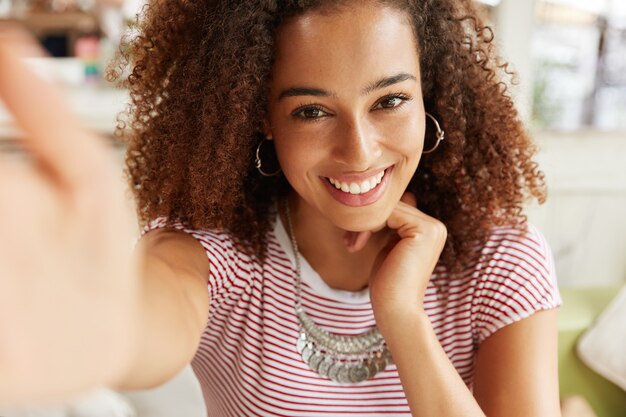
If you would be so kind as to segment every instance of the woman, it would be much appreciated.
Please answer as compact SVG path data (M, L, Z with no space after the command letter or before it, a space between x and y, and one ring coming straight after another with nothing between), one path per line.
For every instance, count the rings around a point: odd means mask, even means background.
M96 282L69 301L77 315L61 311L57 320L70 320L70 341L80 329L86 348L77 355L83 369L66 374L62 385L42 385L27 395L59 395L100 382L128 389L154 386L170 378L190 360L201 383L209 416L280 415L559 416L556 356L556 308L560 303L550 252L541 234L526 222L520 208L527 196L544 200L543 178L531 159L534 150L499 77L507 68L496 65L490 30L483 27L469 1L411 1L155 2L146 10L139 34L125 45L121 62L132 62L128 82L132 100L127 166L145 233L138 246L139 273L114 241L121 242L125 231L110 220L121 216L114 190L92 186L111 177L108 170L94 163L96 174L62 165L58 155L56 170L79 198L70 199L83 216L66 220L77 225L99 210L108 227L95 226L104 236L86 249L90 260L57 275ZM102 333L116 341L111 353L102 346ZM55 353L53 367L69 359L58 349ZM35 331L22 338L36 347ZM27 366L16 348L7 350ZM97 333L84 322L97 319ZM98 154L86 144L86 155ZM117 313L105 321L104 311Z

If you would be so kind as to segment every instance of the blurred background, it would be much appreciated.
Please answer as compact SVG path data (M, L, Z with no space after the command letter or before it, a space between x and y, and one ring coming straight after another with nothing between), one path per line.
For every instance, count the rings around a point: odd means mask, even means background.
M626 281L626 0L482 0L477 3L494 29L501 56L517 71L516 83L511 90L524 120L540 148L538 160L547 178L549 196L546 205L528 207L528 218L544 232L554 253L558 280L565 303L559 312L559 351L561 392L564 399L574 395L583 401L572 406L599 416L626 416L626 392L609 377L598 375L600 367L582 360L577 341L610 310L615 311L616 296ZM48 52L50 57L33 59L31 64L42 75L58 82L64 88L68 102L87 126L113 138L117 112L123 110L127 94L104 81L103 72L119 45L120 36L136 24L136 15L144 4L142 0L0 0L0 22L21 25L31 32ZM186 408L179 403L191 392L196 400L199 392L196 386L188 390L180 389L182 382L174 382L168 394L152 396L168 403L153 403L149 393L126 394L137 415L148 417L166 415L199 415L201 407ZM10 152L16 149L19 132L0 103L0 151ZM179 378L187 382L193 378L187 369ZM615 351L626 358L626 346ZM166 411L171 404L177 412ZM119 147L121 165L123 149Z

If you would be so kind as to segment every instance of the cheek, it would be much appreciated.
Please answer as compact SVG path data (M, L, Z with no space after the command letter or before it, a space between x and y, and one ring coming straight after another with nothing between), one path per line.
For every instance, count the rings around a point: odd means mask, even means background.
M387 148L392 151L412 159L420 156L424 144L425 124L420 117L408 117L397 121L391 125L387 125L384 132L382 132L385 142Z
M318 161L323 160L326 156L326 146L327 130L322 124L302 125L276 122L274 126L274 145L278 159L284 171L290 171L294 170L301 171L312 166Z
M320 150L319 146L312 146L312 141L302 140L298 137L292 135L288 137L280 135L278 139L275 139L275 147L276 153L281 169L294 188L297 188L297 183L301 182L306 174L316 163L324 155L320 155Z

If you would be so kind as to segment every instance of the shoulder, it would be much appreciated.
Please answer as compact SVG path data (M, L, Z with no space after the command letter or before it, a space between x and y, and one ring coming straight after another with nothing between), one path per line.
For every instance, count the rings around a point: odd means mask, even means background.
M212 229L194 229L186 226L179 222L169 220L163 217L160 217L151 221L142 229L141 233L142 239L166 239L172 242L192 244L190 243L194 241L197 247L198 243L207 254L224 255L237 251L232 234L226 230Z
M174 228L160 227L160 228L144 231L138 243L137 249L145 255L147 259L152 261L156 260L166 263L170 269L178 271L184 271L195 272L197 275L205 277L209 275L209 267L204 250L197 240L190 235Z
M162 239L160 236L166 236L170 249L178 246L180 250L170 253L170 258L176 257L175 262L179 265L184 265L189 263L203 265L206 279L214 300L219 300L221 295L240 284L245 285L251 279L251 273L257 260L255 256L242 250L231 232L223 229L205 229L191 228L183 224L160 217L148 223L142 231L142 239Z
M556 290L556 275L552 253L543 234L532 224L527 223L519 228L507 227L500 227L494 228L489 238L481 249L480 261L478 265L479 275L484 287L492 287L496 284L499 284L497 288L503 291L507 289L518 290L525 288L530 291L536 289L535 297L545 297ZM512 294L520 298L524 298L519 291Z
M477 324L479 343L498 329L527 317L538 311L559 307L562 303L558 288L552 253L543 234L532 224L526 223L521 228L507 227L495 227L486 243L480 249L480 258L476 266L473 306L474 319Z
M233 271L239 263L239 259L243 256L238 250L231 233L225 230L213 229L194 229L186 226L179 222L171 221L162 217L149 222L141 231L141 242L154 251L157 247L177 264L186 264L191 263L197 265L210 266L211 274L215 275Z
M518 228L501 226L493 228L487 241L481 248L481 258L489 260L489 265L493 265L500 264L504 266L511 262L522 262L531 264L535 267L544 269L552 266L552 254L545 238L538 228L529 223L525 223Z

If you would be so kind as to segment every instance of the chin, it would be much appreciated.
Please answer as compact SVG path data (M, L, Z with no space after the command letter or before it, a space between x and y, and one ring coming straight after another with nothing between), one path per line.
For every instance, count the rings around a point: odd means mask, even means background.
M388 210L374 209L366 210L350 208L344 213L335 213L329 217L329 220L338 227L346 231L359 232L378 230L384 227L391 212L387 213Z

